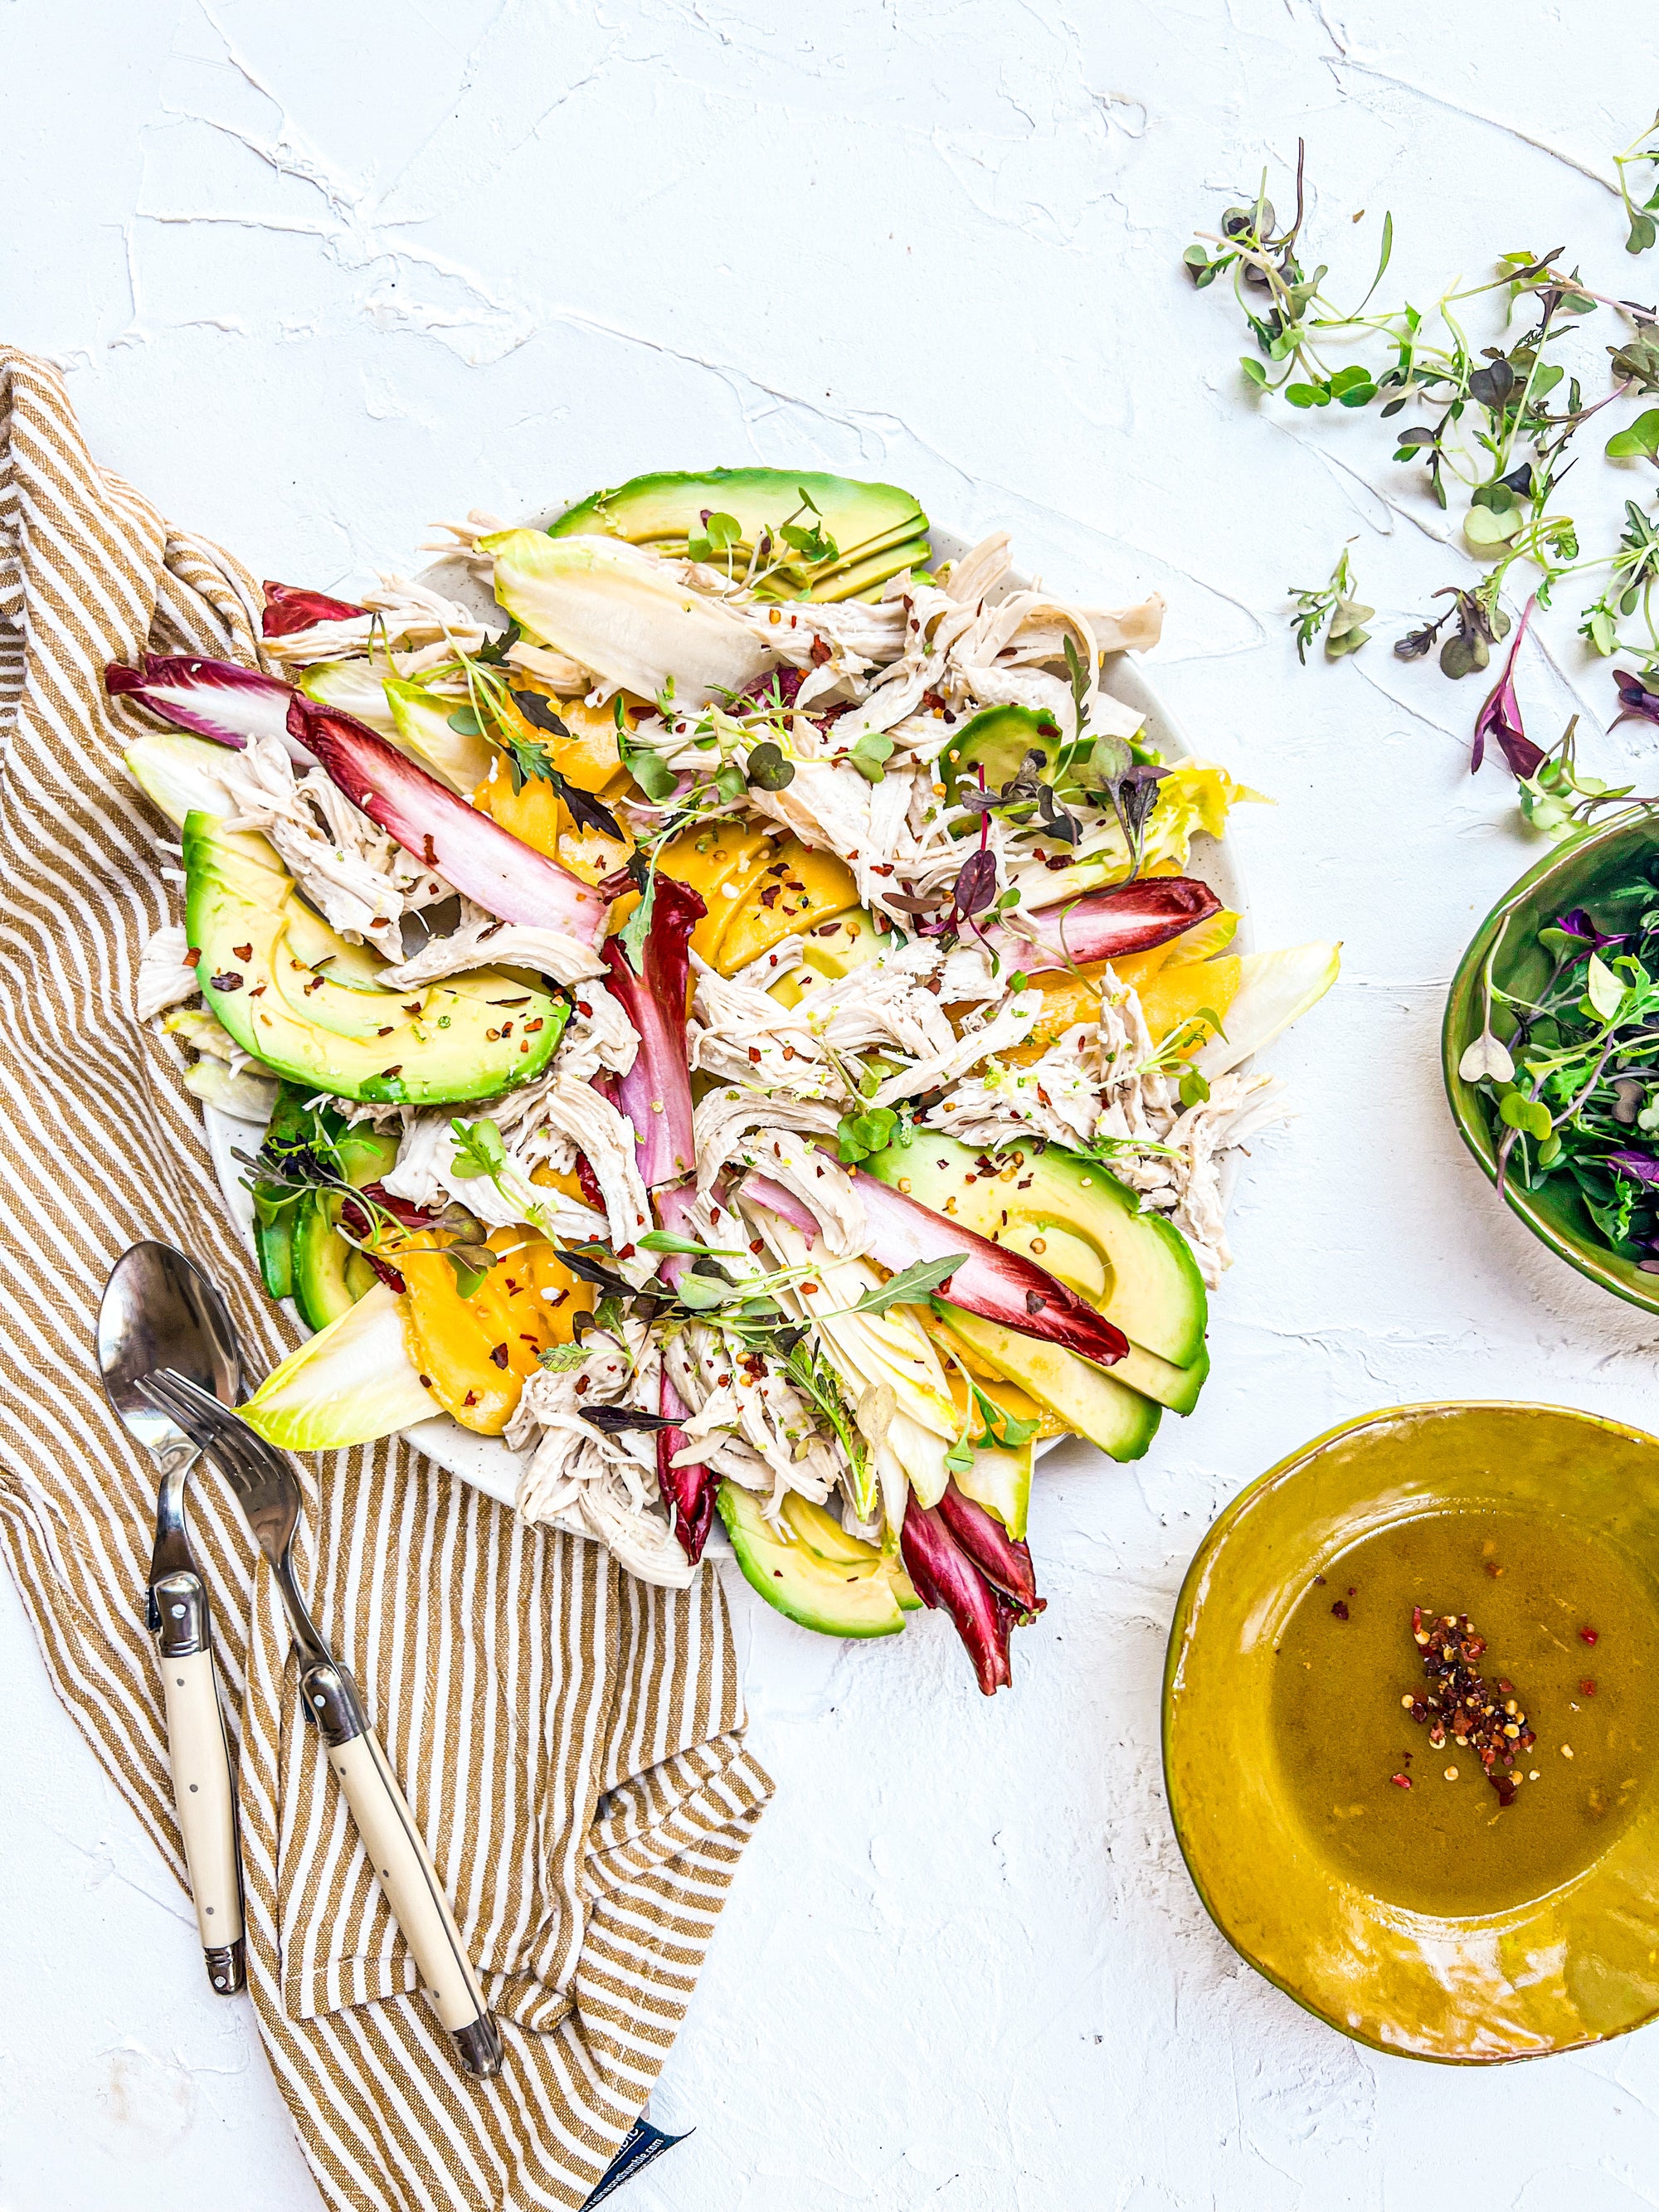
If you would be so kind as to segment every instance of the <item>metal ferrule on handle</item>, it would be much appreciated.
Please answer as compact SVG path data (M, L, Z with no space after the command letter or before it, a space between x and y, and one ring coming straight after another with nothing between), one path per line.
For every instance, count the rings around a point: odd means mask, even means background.
M219 1994L234 1994L245 1985L244 1929L236 1815L228 1752L210 1644L209 1612L205 1588L196 1574L180 1571L164 1576L152 1588L174 1792L198 1924L210 1984Z
M315 1722L374 1869L417 1965L425 1992L446 2029L455 2038L459 2054L468 2073L483 2077L496 2075L502 2063L502 2044L434 1865L348 1670L331 1660L313 1662L301 1670L301 1693L307 1711Z

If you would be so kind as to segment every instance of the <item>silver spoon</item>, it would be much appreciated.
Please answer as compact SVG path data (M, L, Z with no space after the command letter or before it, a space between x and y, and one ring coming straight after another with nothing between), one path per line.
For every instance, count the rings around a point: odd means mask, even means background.
M135 1439L156 1456L161 1474L149 1595L149 1621L161 1662L170 1762L191 1890L210 1983L222 1995L240 1990L245 1982L242 1898L235 1806L228 1752L214 1672L206 1583L190 1545L184 1514L185 1480L199 1454L185 1433L139 1393L140 1381L161 1367L183 1371L228 1407L240 1397L240 1364L232 1319L216 1287L185 1255L164 1243L143 1241L119 1258L106 1284L100 1310L97 1352L104 1387L114 1409Z

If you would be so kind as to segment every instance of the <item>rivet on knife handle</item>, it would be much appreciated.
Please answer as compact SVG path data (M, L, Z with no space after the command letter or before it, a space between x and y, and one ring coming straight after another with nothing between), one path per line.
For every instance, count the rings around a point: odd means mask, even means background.
M198 1577L180 1571L163 1577L152 1589L174 1793L200 1937L210 1983L219 1994L234 1994L245 1983L244 1936L236 1816L228 1748L209 1641L207 1596Z
M328 1747L328 1756L378 1879L419 1969L424 1990L446 2029L455 2038L466 2071L484 2077L499 2073L502 2058L501 2041L433 1863L348 1671L334 1663L319 1663L301 1671L301 1692Z

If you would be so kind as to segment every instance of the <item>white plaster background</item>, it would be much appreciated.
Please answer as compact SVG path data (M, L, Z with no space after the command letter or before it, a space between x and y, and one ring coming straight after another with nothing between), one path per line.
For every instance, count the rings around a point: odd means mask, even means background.
M326 587L410 563L426 521L477 501L509 514L652 466L755 459L896 477L955 528L1012 527L1023 566L1123 596L1155 584L1172 609L1155 674L1192 732L1280 802L1241 823L1261 942L1346 939L1341 988L1276 1054L1302 1112L1245 1174L1203 1407L1127 1470L1073 1449L1042 1476L1032 1535L1050 1610L1018 1640L1014 1692L983 1702L942 1621L869 1650L805 1638L733 1590L758 1749L778 1780L655 2109L698 2132L623 2200L638 2212L833 2212L833 2208L1257 2212L1455 2202L1469 2212L1616 2212L1659 2203L1659 2034L1527 2069L1457 2076L1353 2048L1241 1967L1198 1908L1170 1835L1156 1753L1162 1646L1182 1570L1210 1516L1243 1483L1324 1426L1382 1403L1440 1395L1539 1396L1659 1425L1658 1328L1553 1265L1494 1203L1451 1133L1436 1066L1442 992L1475 920L1528 858L1501 773L1464 774L1474 692L1387 655L1404 617L1468 567L1369 417L1313 420L1246 401L1224 298L1188 288L1179 249L1266 161L1282 206L1298 131L1309 137L1316 252L1363 289L1382 207L1395 212L1395 285L1421 299L1504 248L1564 246L1606 289L1659 289L1659 256L1632 264L1603 177L1659 96L1659 32L1638 0L1453 9L1423 0L3 0L0 7L0 296L5 337L59 356L97 453L264 573ZM55 1704L9 1586L1 1594L0 2209L311 2208L315 2201L244 2008L209 1997L185 1906ZM1379 637L1358 663L1297 671L1282 613L1285 586L1322 580L1349 537ZM1612 689L1580 656L1570 611L1522 664L1534 734L1554 735L1572 696L1604 726ZM1587 512L1631 489L1594 459L1572 485ZM1590 750L1652 777L1656 746L1629 732Z

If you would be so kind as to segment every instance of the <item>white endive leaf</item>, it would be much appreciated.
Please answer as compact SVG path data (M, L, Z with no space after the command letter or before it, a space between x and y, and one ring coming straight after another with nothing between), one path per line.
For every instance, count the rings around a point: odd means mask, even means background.
M377 1439L430 1418L439 1407L422 1385L404 1342L402 1301L386 1285L380 1284L273 1370L240 1411L241 1418L270 1443L291 1450L330 1449Z
M1225 1014L1225 1036L1214 1036L1195 1057L1194 1065L1211 1083L1262 1048L1324 996L1339 973L1340 946L1328 943L1316 943L1278 951L1243 956L1240 987Z
M179 828L191 811L223 817L234 811L216 769L234 757L222 747L208 740L185 735L151 733L137 739L123 756L125 767L162 814Z
M600 538L553 538L536 531L515 529L480 540L482 550L494 556L496 599L532 640L560 649L608 683L648 699L660 695L672 677L678 703L701 706L714 693L738 690L763 672L773 658L756 632L717 602L683 586L669 564L618 541Z
M307 670L297 678L297 688L318 703L349 714L390 739L398 735L380 672L368 658L319 662Z

